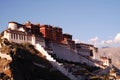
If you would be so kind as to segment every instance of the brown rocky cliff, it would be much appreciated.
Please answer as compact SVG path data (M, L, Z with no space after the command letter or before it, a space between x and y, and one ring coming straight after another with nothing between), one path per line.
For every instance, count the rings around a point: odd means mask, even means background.
M42 80L40 79L45 80L57 80L55 79L64 80L70 80L60 72L58 70L54 69L52 65L48 62L50 61L47 61L43 55L33 48L35 47L33 46L32 45L27 43L21 44L12 43L8 45L7 45L10 50L7 50L11 52L8 53L7 51L7 55L8 54L12 57L12 61L9 63L8 63L10 68L9 69L9 70L4 71L4 73L5 77L6 75L10 77L11 78L13 78L13 80ZM34 62L41 65L41 66L45 66L44 67L40 67L35 65ZM3 77L2 78L3 80Z

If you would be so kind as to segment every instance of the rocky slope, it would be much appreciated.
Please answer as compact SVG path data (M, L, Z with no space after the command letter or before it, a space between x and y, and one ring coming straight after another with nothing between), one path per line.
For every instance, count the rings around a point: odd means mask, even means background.
M9 78L13 78L13 80L59 80L57 79L62 80L69 80L69 78L65 76L51 65L49 62L50 61L47 61L45 56L44 56L39 52L35 49L33 48L35 47L28 43L21 44L11 43L9 43L9 42L5 40L4 43L6 44L2 44L2 47L0 49L1 54L11 55L9 56L13 59L12 60L8 60L8 59L4 57L5 58L0 58L0 63L4 62L3 63L5 64L0 64L0 78L4 80L8 80Z

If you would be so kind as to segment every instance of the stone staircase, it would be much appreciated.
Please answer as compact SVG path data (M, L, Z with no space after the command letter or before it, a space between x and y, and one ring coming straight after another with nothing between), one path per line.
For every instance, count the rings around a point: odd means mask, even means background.
M73 75L71 74L73 73L68 72L62 65L62 64L58 62L52 57L51 58L51 54L50 56L47 51L39 44L37 44L36 43L35 48L45 56L46 56L46 59L49 60L50 63L61 72L72 80L77 80L77 78Z

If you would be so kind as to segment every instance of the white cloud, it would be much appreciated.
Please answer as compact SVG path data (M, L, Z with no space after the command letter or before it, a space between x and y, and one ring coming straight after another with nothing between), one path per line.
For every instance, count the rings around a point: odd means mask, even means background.
M98 41L98 37L96 36L95 38L91 38L89 41L92 43L96 43Z
M101 45L104 45L102 46L107 45L115 45L119 43L120 43L120 33L117 33L117 34L113 39L109 40L103 40L101 41Z
M93 45L98 47L101 46L111 46L120 45L117 43L120 43L120 33L117 33L116 36L112 37L114 36L109 36L108 38L110 39L106 40L101 40L100 42L100 38L99 40L98 36L95 37L88 40L90 44L94 44ZM83 42L78 39L74 39L76 43L78 43Z
M102 39L101 44L104 44L106 42L103 40Z
M120 43L120 33L118 33L115 37L114 39L114 43Z
M100 43L105 44L112 44L113 42L113 40L105 40L107 41L103 41Z
M97 36L93 38L92 38L89 40L87 40L91 43L89 44L93 44L95 46L99 45L98 44L98 37Z

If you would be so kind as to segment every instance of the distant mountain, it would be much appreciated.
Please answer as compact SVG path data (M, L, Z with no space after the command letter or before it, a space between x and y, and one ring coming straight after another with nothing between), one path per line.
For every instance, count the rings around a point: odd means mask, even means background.
M106 48L110 48L110 46L106 46L102 47L102 49Z
M120 61L119 63L120 59L120 46L118 47L105 47L99 48L99 53L96 55L98 59L100 56L105 56L111 58L112 59L112 63L117 67L120 69Z

